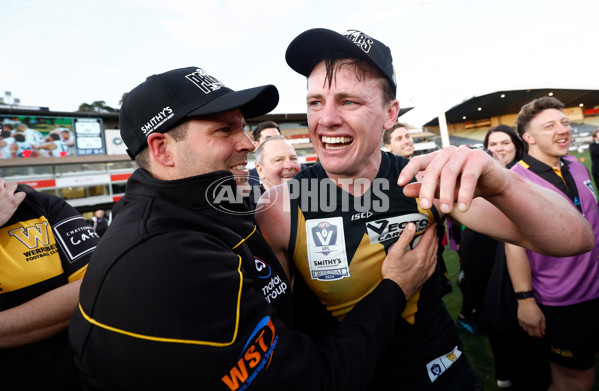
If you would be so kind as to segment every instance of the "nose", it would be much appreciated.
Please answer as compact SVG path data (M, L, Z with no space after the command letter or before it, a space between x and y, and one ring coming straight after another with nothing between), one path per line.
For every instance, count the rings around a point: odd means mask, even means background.
M255 147L254 143L248 135L242 130L239 133L238 141L237 139L236 142L236 150L241 152L242 151L250 152L255 150L256 147Z
M559 132L562 133L567 133L571 132L572 128L570 124L569 123L567 124L561 124L561 126Z
M320 112L318 123L320 125L328 128L341 125L342 123L341 117L339 113L338 107L334 104L326 104Z
M286 169L293 169L293 163L290 158L286 158L284 161L283 168Z

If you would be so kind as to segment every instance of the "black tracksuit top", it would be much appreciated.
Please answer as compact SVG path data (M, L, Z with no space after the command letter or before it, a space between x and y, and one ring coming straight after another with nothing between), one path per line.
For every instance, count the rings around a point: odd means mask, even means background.
M281 266L262 237L245 205L234 197L235 183L231 174L223 171L172 181L159 181L142 169L138 169L128 181L126 195L119 203L117 214L90 261L81 289L80 303L72 318L69 332L78 365L88 389L141 390L357 390L366 388L380 354L405 306L405 298L400 288L390 280L383 280L376 290L362 301L332 333L316 342L293 329L293 313L290 284Z

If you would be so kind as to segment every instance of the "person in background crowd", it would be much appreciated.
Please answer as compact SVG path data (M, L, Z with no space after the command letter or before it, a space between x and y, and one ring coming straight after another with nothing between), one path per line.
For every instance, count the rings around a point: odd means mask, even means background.
M92 216L91 222L93 229L100 237L102 237L108 228L109 224L108 220L105 216L105 214L104 210L99 209L101 210L96 210L93 217Z
M265 121L258 124L252 131L252 136L254 140L254 145L257 149L261 143L265 140L269 138L274 136L281 135L280 129L279 125L275 122L271 121ZM249 178L248 182L251 187L260 186L260 178L256 166L249 171Z
M0 382L5 390L80 390L80 384L67 334L67 326L78 301L79 289L91 255L97 245L99 238L75 209L58 197L38 192L17 183L7 183L0 177L0 265Z
M592 132L592 141L589 146L589 150L591 158L592 164L591 172L595 185L595 189L599 188L599 129L597 129Z
M528 146L528 152L511 170L528 180L551 190L574 206L593 228L595 244L590 251L572 257L553 257L542 251L526 249L513 244L506 244L506 254L509 271L518 302L518 320L523 329L532 336L542 338L549 356L552 380L549 390L591 390L594 382L595 362L599 349L599 211L594 188L587 168L575 158L567 155L572 139L572 129L568 118L563 111L564 105L555 97L543 97L532 101L522 107L516 120L518 133ZM552 217L550 225L555 229L554 238L566 240L577 239L567 226L554 225Z
M448 214L466 225L497 238L558 255L577 253L592 248L594 240L589 225L571 205L551 191L524 181L517 175L502 167L483 151L449 147L438 152L406 159L381 150L382 133L398 120L399 104L395 97L397 87L390 48L359 30L350 30L342 34L326 29L317 28L303 32L292 41L286 52L286 61L291 68L307 78L307 113L310 136L320 163L301 171L294 179L267 191L261 198L268 202L265 209L259 204L255 215L264 236L281 262L295 266L294 295L304 309L297 319L315 336L345 320L356 304L382 281L379 268L403 227L415 222L420 234L435 236L436 222ZM373 390L389 389L390 385L409 390L472 390L481 388L480 381L466 360L457 330L441 299L441 289L438 279L430 279L410 301L380 359L369 387ZM545 223L547 214L563 219L560 223L576 230L574 242L555 240L553 227ZM420 171L424 171L421 184L410 183Z
M270 85L235 92L199 67L188 67L154 75L128 93L120 111L121 134L130 155L140 166L128 180L126 193L110 227L93 257L81 291L79 307L71 320L70 336L86 389L151 390L361 390L369 382L380 353L386 345L407 300L434 271L434 237L426 234L413 251L405 250L415 233L416 226L410 223L390 253L381 271L384 280L329 335L315 342L305 335L294 330L290 280L266 243L244 203L226 195L236 192L235 176L244 173L248 155L255 147L244 132L245 118L264 115L278 104L278 91ZM165 107L173 114L153 126L147 122Z
M388 151L400 156L410 159L414 152L414 143L406 125L398 122L389 129L384 131L383 136L383 142Z
M267 189L285 182L294 177L297 173L301 171L301 167L297 155L294 148L284 136L278 135L266 139L256 148L256 168L261 180L262 186Z

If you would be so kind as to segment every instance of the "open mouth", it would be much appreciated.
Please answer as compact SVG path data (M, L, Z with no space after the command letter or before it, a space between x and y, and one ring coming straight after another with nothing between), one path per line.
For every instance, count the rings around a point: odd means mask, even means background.
M336 137L322 136L321 141L325 148L326 149L343 149L349 147L353 142L353 137Z
M246 167L246 163L241 163L243 164L234 165L236 166L232 166L229 168L233 171L248 171Z

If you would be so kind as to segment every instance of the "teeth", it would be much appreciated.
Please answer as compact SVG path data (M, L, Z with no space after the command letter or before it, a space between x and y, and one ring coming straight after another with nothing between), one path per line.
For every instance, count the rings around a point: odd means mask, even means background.
M231 168L234 170L243 170L247 167L246 166L245 164L242 164L234 166Z
M349 137L335 137L323 136L321 140L322 140L323 143L331 144L344 143L348 143L353 141L353 138Z

